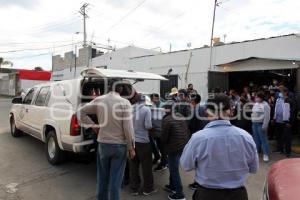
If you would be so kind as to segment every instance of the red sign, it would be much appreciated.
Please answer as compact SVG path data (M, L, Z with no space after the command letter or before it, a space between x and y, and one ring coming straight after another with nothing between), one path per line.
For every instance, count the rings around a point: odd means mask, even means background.
M51 78L51 72L47 71L43 71L29 70L19 70L19 79L24 80L34 80L49 81Z

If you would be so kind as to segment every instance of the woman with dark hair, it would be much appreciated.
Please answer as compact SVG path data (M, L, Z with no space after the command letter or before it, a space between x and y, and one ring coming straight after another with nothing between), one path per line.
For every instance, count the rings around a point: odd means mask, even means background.
M267 137L267 132L269 124L270 118L270 107L266 101L264 101L265 96L263 91L261 91L256 94L255 101L257 103L255 103L252 109L252 116L251 114L252 122L252 127L254 140L256 144L258 150L258 152L260 148L262 148L263 154L263 160L266 162L270 161L269 160L269 147Z
M252 132L251 129L251 121L249 120L251 117L251 108L250 104L248 104L247 98L247 94L243 93L242 92L240 99L240 101L238 105L237 112L237 119L235 124L236 126L245 130L250 133Z

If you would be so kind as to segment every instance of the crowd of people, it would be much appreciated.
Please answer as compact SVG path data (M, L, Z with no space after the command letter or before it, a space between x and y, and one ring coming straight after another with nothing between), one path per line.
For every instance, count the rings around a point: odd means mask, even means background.
M180 173L180 167L186 171L195 170L195 176L188 187L194 191L193 200L209 199L242 200L248 199L245 184L248 173L256 173L258 169L259 152L263 152L263 161L269 161L270 151L268 143L268 138L277 140L277 153L285 153L288 158L291 154L291 134L296 111L295 96L282 84L257 88L244 87L243 92L240 94L234 90L227 92L217 88L210 94L206 104L201 104L201 97L190 83L186 89L173 88L165 101L158 94L154 93L150 95L150 102L148 96L136 93L130 101L121 97L119 87L112 87L110 93L96 98L91 103L87 104L80 109L80 121L93 128L98 135L97 165L98 173L97 199L102 200L120 200L120 191L122 184L129 184L132 195L143 195L147 196L157 192L153 172L169 169L169 180L163 188L168 194L170 200L185 199ZM99 125L105 120L109 121L98 128L89 118L89 114L96 114L100 120ZM117 118L115 115L114 104L118 104ZM109 107L103 109L103 103Z
M228 97L229 95L230 100L232 115L231 123L249 132L253 137L256 143L259 152L263 151L263 160L267 162L269 159L270 151L268 140L276 140L277 146L273 152L281 153L286 155L286 157L291 157L291 151L292 133L297 133L297 102L295 94L291 91L283 83L279 83L275 79L272 85L268 86L266 85L258 87L252 86L245 86L240 94L234 90L229 90Z

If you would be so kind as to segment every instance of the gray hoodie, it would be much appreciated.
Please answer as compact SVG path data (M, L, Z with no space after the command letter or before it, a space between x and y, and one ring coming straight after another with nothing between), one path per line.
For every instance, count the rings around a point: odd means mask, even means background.
M269 124L270 118L270 107L266 101L262 101L264 102L256 102L253 107L252 110L252 114L251 116L252 122L257 123L262 123L262 127L263 129L267 129Z

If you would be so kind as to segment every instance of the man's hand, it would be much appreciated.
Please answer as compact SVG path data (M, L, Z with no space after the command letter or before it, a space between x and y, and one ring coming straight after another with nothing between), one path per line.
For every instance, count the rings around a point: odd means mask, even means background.
M136 153L133 147L128 150L128 155L131 160L134 159L135 155L136 157Z
M96 134L98 134L100 129L99 127L92 127L93 132Z
M293 127L292 126L290 123L286 123L286 127L289 128Z

